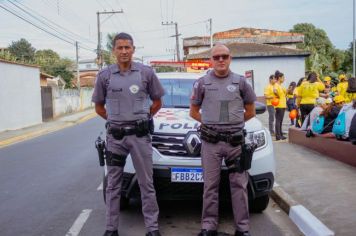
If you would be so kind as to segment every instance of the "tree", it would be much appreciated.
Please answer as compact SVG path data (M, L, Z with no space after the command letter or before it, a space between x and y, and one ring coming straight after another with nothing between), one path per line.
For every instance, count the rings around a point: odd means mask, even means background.
M311 53L310 57L306 61L306 69L309 70L318 72L320 74L325 74L330 72L339 70L339 68L342 63L338 60L343 58L340 56L339 51L334 51L336 50L324 30L317 28L312 24L308 23L301 23L293 26L293 29L289 31L291 32L304 34L304 42L297 45L298 48L310 51ZM338 55L337 59L332 57ZM338 68L335 68L336 65Z
M74 65L73 61L72 61L68 59L59 59L55 64L49 65L48 66L46 69L46 73L50 74L51 75L56 76L60 75L66 82L66 88L70 88L73 87L72 82L72 80L74 77L73 71Z
M8 49L11 54L16 57L17 62L18 61L30 63L34 61L35 52L36 50L26 39L22 38L18 41L13 42L9 45Z
M353 70L353 43L351 42L349 47L348 49L344 51L344 60L341 66L341 70L348 73L352 74Z
M113 47L112 46L112 42L115 37L117 34L118 33L110 33L112 34L108 34L107 37L107 42L106 47L109 52L112 52Z

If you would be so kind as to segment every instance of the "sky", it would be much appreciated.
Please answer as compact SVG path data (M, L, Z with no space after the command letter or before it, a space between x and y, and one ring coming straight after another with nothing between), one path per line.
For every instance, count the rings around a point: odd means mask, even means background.
M106 48L106 37L108 33L128 32L133 36L136 49L135 56L146 62L153 60L174 60L175 50L175 28L173 23L178 23L178 30L181 35L179 42L182 56L182 38L197 36L208 36L210 32L208 19L212 19L212 33L244 27L285 31L289 31L296 23L311 23L326 32L333 45L340 50L348 48L353 36L353 0L219 0L78 0L14 0L10 1L0 0L0 48L9 46L13 42L25 38L36 50L51 49L57 52L62 57L76 59L75 41L79 42L79 60L95 58L98 39L97 26L97 12L122 11L122 13L110 14L100 14L100 27L102 34L102 47ZM41 30L32 25L37 25Z

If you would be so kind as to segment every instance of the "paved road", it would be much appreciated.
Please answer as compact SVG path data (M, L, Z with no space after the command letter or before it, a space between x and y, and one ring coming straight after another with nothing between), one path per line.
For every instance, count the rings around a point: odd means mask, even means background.
M0 222L1 236L19 235L34 236L43 235L62 236L70 232L74 235L102 235L104 228L104 216L105 212L101 192L97 190L101 183L101 170L98 164L93 141L102 129L104 122L97 117L84 123L36 138L0 149ZM195 235L201 229L199 224L201 207L198 202L161 202L160 207L160 221L162 233L169 236L182 235ZM298 230L283 211L279 209L277 205L271 202L267 210L262 214L251 214L252 235L300 235ZM134 205L122 214L120 234L134 236L144 235L145 231L139 205ZM231 210L228 206L222 206L221 213L220 232L233 233L232 215ZM83 220L82 225L79 220Z

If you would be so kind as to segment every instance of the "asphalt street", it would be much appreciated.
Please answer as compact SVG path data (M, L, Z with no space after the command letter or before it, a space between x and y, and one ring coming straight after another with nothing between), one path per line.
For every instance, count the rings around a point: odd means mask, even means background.
M94 118L86 122L35 138L0 148L0 222L1 236L20 235L32 236L45 235L86 235L93 236L102 235L105 223L105 211L101 191L97 189L101 185L102 170L99 166L94 145L95 138L103 131L104 121L99 118ZM201 206L199 202L160 202L160 224L163 235L196 235L200 228L200 220ZM253 235L269 235L273 236L292 235L302 235L288 217L272 200L269 206L262 214L251 214L251 231ZM130 208L122 213L120 235L127 235L134 236L144 235L145 231L139 203L134 203ZM219 231L230 234L234 231L231 209L227 206L222 206L220 210L221 214Z

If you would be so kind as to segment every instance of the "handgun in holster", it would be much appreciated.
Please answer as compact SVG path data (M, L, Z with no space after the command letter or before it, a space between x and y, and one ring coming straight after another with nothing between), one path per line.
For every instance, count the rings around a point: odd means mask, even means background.
M242 144L242 150L240 159L240 163L241 169L245 170L249 170L251 167L252 160L253 154L257 147L257 144L252 142L253 143L246 143Z
M98 152L99 164L100 166L104 166L105 164L105 157L106 147L105 140L101 139L100 135L95 142L95 146Z

